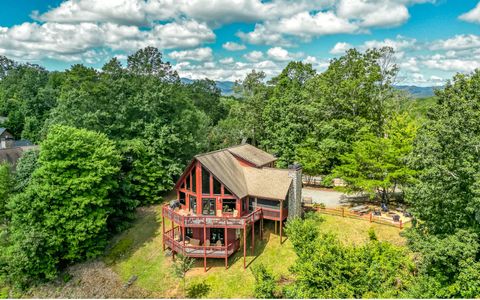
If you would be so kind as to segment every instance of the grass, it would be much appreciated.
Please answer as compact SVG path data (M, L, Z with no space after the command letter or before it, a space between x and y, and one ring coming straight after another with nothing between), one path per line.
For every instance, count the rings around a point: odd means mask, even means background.
M104 259L121 278L125 282L134 275L139 277L133 285L144 290L152 297L161 298L184 297L181 287L181 280L173 276L171 264L172 258L165 255L162 248L161 206L153 206L141 210L137 221L132 228L118 236L113 242ZM279 236L273 233L273 223L265 222L264 241L256 240L254 256L250 255L250 251L248 247L247 270L243 270L243 252L239 251L229 259L229 269L225 269L223 259L207 259L208 272L203 271L203 260L196 260L194 267L187 274L187 286L192 286L196 284L206 284L205 296L209 298L253 298L253 291L254 279L249 267L258 264L263 264L274 273L277 279L289 279L288 269L294 263L296 256L288 239L280 246ZM368 240L368 229L373 227L379 240L389 241L397 245L404 245L405 241L400 237L398 228L367 222L367 221L324 215L324 220L318 229L322 232L330 232L336 234L342 242L360 245Z

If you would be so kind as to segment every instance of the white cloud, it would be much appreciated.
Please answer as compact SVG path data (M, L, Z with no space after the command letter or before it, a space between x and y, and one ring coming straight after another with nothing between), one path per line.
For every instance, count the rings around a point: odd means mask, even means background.
M244 55L244 58L252 62L256 62L262 59L263 57L263 53L260 51L252 51Z
M287 46L291 46L294 44L285 38L282 33L277 33L273 32L268 29L262 24L256 24L254 30L250 32L246 33L240 31L236 35L244 41L251 44L270 45Z
M148 30L141 30L136 26L121 25L110 23L90 23L68 24L47 22L42 24L34 23L25 23L8 28L0 26L0 48L3 54L25 59L37 59L48 58L65 60L78 58L90 51L98 51L98 49L107 48L114 50L133 51L148 46L153 46L163 49L168 49L182 47L195 47L206 42L211 42L215 40L215 34L204 24L192 20L174 22L163 24L157 24Z
M457 35L452 38L442 40L438 40L434 42L430 45L430 50L464 50L469 49L476 48L480 47L480 36L472 34L460 34L462 35Z
M337 9L338 16L347 19L352 19L359 20L360 25L363 27L391 27L400 25L407 21L409 17L409 13L406 5L406 1L390 0L340 0Z
M353 48L353 46L351 44L343 42L339 42L335 44L335 45L330 51L331 54L343 54L349 49Z
M361 49L365 50L366 49L372 48L391 47L397 52L408 49L414 49L417 45L417 40L412 38L409 38L399 35L394 39L385 39L382 41L375 40L367 41L361 46Z
M288 51L280 47L274 47L269 49L268 48L267 54L270 58L276 61L288 61L292 59Z
M467 22L476 23L480 23L480 1L473 9L466 13L459 16L459 19Z
M212 49L208 47L204 47L206 48L200 48L189 50L178 51L174 51L168 54L169 57L176 60L177 61L184 61L188 60L193 61L209 61L213 59Z
M466 59L448 58L442 55L437 54L423 61L424 65L431 69L454 72L471 72L480 67L480 62L476 59Z
M237 51L246 49L246 46L242 44L240 44L233 42L227 42L222 45L223 48L229 51Z
M218 61L222 64L231 64L235 62L233 58L231 57L227 57L229 58L225 58Z

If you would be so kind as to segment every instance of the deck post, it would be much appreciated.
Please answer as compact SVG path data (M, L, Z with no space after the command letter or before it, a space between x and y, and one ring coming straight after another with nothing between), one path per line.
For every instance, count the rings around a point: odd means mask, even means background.
M251 240L252 238L251 253L252 257L254 254L254 246L255 242L254 233L254 226L255 222L253 216L252 217L252 235Z
M175 239L174 235L175 229L175 225L173 220L171 220L172 228L171 232L172 242L172 258L174 261L175 257L175 250L174 252L175 246Z
M224 239L225 241L225 269L228 269L228 232L227 225L225 225L225 235L224 233L225 239ZM226 219L225 222L226 224Z
M262 241L263 239L263 213L260 220L260 237Z
M284 201L280 202L281 207L280 208L280 230L279 228L280 232L280 244L282 244L283 243L282 236L283 219L283 202Z
M204 240L203 244L204 252L204 272L206 272L207 271L206 266L206 220L204 217Z
M163 207L162 216L162 230L163 236L162 234L163 248L164 253L166 249L165 242L165 220L164 213L164 209Z
M246 269L246 226L244 223L244 239L243 243L244 249L244 269Z
M182 228L182 232L183 248L183 255L185 255L185 228L184 223L185 225L184 218L182 215L182 222L183 226L180 228Z

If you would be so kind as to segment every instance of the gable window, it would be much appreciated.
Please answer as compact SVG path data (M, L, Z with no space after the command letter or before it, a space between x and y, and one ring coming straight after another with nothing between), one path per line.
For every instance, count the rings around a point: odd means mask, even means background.
M206 169L202 167L202 193L205 194L210 194L210 174Z
M224 185L224 194L227 195L232 195L232 194Z
M192 191L195 192L196 192L196 170L197 169L193 168L192 173Z
M215 215L216 206L214 198L203 198L202 201L202 214L205 215Z
M189 190L191 189L190 182L191 178L190 173L186 178L186 189Z
M220 195L221 193L221 185L219 181L214 177L213 178L213 193L217 195Z
M196 200L197 200L195 196L190 196L189 198L190 204L189 202L190 206L190 211L192 211L195 215L197 212L197 204Z
M179 199L178 199L181 204L184 205L185 205L186 201L185 203L186 196L184 192L179 192Z
M236 208L236 200L234 199L223 199L222 204L222 211L225 213L233 213Z

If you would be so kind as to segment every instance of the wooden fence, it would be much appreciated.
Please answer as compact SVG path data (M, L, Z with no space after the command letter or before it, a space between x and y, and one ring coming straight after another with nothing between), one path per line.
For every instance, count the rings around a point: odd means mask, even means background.
M400 219L398 222L394 222L390 216L390 221L388 218L381 216L376 216L371 212L363 214L350 211L344 208L329 208L315 207L317 208L311 207L307 207L306 206L307 210L311 210L316 211L323 214L338 216L356 219L364 220L373 223L396 227L401 229L410 221L404 222Z

